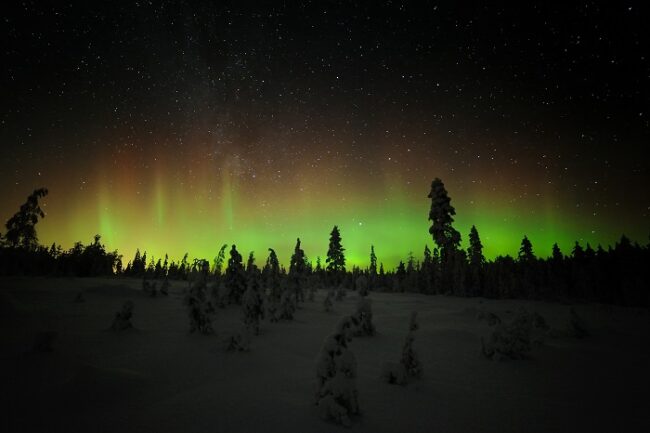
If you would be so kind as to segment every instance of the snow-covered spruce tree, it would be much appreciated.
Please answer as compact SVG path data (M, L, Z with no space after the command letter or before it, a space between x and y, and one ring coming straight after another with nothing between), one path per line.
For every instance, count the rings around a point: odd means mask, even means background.
M328 291L324 300L324 308L326 312L328 312L332 311L334 296L335 298L334 290L330 288Z
M220 308L225 308L228 304L230 297L230 292L224 278L220 278L219 281L214 282L210 291L213 304Z
M133 328L131 321L134 305L132 301L128 300L123 305L121 311L117 312L115 315L113 322L111 326L111 330L116 331L122 331Z
M207 299L207 282L209 270L209 266L208 262L204 260L201 265L201 270L196 273L190 288L185 297L184 302L188 309L188 313L190 321L190 333L197 331L202 334L209 334L213 333L211 313L212 307Z
M409 378L419 378L422 374L422 366L416 352L413 347L415 332L419 327L417 320L417 312L412 312L410 317L409 328L402 350L401 358L399 363L393 362L387 362L382 365L382 377L384 381L391 384L406 385Z
M359 297L356 307L356 311L352 317L355 323L354 336L370 336L374 335L376 330L372 320L372 314L371 299L364 297Z
M262 270L262 280L266 294L266 306L269 320L273 322L278 321L277 314L282 294L281 277L279 261L275 252L273 249L269 248L269 255L265 265Z
M229 292L229 303L240 304L243 294L246 289L246 280L244 268L242 262L242 256L237 250L235 245L233 243L231 249L225 276L225 282Z
M419 360L417 353L413 348L413 344L415 335L415 331L419 328L417 321L417 312L412 312L411 319L409 328L409 332L406 337L402 351L401 363L405 369L407 377L414 378L419 378L422 374L422 366Z
M368 274L369 278L368 285L374 288L377 286L377 278L378 274L377 263L377 257L374 250L374 245L371 245L370 258L370 262L368 270Z
M296 304L295 293L290 288L285 286L275 313L277 320L283 320L290 321L292 320L296 310Z
M260 320L264 318L264 309L263 300L259 288L259 281L255 278L249 278L247 291L244 293L242 301L243 319L245 326L253 335L259 335L259 328Z
M334 332L325 339L316 365L317 387L315 399L322 419L329 419L346 426L351 426L350 416L359 413L358 394L355 381L356 375L356 360L353 353L348 349L348 343L351 339L351 334L353 323L351 317L343 317L337 325Z

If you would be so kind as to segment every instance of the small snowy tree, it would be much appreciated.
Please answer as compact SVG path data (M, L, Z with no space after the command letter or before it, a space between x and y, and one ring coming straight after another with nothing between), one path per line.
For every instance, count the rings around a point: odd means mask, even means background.
M417 378L421 377L422 373L422 366L419 360L417 353L413 348L414 336L415 338L414 332L409 332L406 337L402 351L401 364L403 365L407 375L407 377Z
M409 324L409 331L412 332L417 331L415 330L419 329L419 324L417 320L417 312L413 311L411 314Z
M226 341L226 351L239 351L246 352L250 350L251 336L249 327L245 327L240 333L234 334L228 337Z
M209 265L207 261L203 261L201 271L196 273L194 280L185 298L184 302L188 309L188 313L190 321L190 333L197 331L203 334L209 334L213 333L211 313L212 307L207 299L207 281L209 269Z
M157 289L157 282L155 281L148 281L145 274L145 276L143 279L143 284L142 282L143 290L144 292L151 297L156 297L158 292Z
M263 300L259 290L259 282L255 279L249 279L248 288L246 292L244 293L242 301L242 306L244 318L244 324L249 331L255 335L259 335L259 328L260 320L264 318L264 313Z
M316 402L322 419L329 419L346 426L351 426L350 416L359 413L358 396L355 380L357 374L356 369L356 360L353 353L348 349L348 343L351 339L351 334L353 323L351 317L343 317L337 325L334 332L325 339L318 359L316 369L317 383Z
M134 305L132 301L128 300L123 305L121 311L117 312L115 315L113 322L111 326L111 330L116 331L122 331L133 328L131 321Z
M356 311L352 317L356 325L354 335L359 336L363 335L370 336L374 335L376 330L374 325L372 322L372 313L371 300L364 297L360 297L357 302Z
M329 289L323 303L325 311L328 312L332 311L333 305L334 294L334 290L333 289Z
M570 316L567 327L567 334L572 337L579 338L583 338L589 336L589 332L587 331L587 327L581 317L580 317L572 306L570 309Z
M292 320L296 310L296 300L293 291L289 289L285 289L282 293L276 314L277 320L285 320L290 321Z
M160 291L161 294L167 296L169 293L169 289L170 291L171 284L168 277L166 275L162 283Z
M409 323L409 329L402 350L401 358L399 363L393 362L387 362L383 364L381 374L384 381L391 384L406 385L409 378L421 378L423 369L417 354L413 347L415 332L419 327L417 320L417 312L412 312Z
M337 286L335 300L338 301L342 301L345 297L347 293L346 294L346 289L344 284L341 283L338 287Z
M355 283L358 294L363 297L368 295L368 279L363 275L362 275L357 278Z

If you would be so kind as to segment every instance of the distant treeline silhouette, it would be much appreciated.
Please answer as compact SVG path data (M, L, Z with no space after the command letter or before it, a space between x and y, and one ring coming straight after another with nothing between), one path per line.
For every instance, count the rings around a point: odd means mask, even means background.
M204 259L188 260L188 253L178 262L165 257L156 260L137 250L134 257L125 265L118 251L107 251L98 234L88 246L78 242L68 251L54 244L50 248L38 244L35 228L38 219L45 217L37 201L48 193L44 188L36 190L6 224L7 232L0 236L0 275L100 277L105 276L120 276L137 278L186 280L191 278L193 273L206 272L217 282L236 289L233 293L240 293L252 281L271 292L287 287L295 288L297 294L307 289L337 287L353 290L360 284L377 291L529 299L569 302L590 301L631 306L650 307L650 245L641 246L624 236L612 247L594 249L588 244L584 247L576 241L572 251L565 256L555 243L549 258L536 258L531 241L524 235L517 257L500 256L491 261L485 259L478 231L473 225L469 235L469 249L460 249L460 234L452 226L455 211L441 180L436 178L431 185L430 233L437 247L432 250L425 246L422 260L418 260L411 254L394 269L386 271L371 246L368 267L345 268L345 254L339 229L335 226L331 232L325 265L318 256L314 265L307 259L298 239L289 271L279 264L275 251L269 248L269 256L262 268L256 267L254 253L250 253L246 264L242 263L242 257L233 244L226 262L226 245L222 246L212 263Z

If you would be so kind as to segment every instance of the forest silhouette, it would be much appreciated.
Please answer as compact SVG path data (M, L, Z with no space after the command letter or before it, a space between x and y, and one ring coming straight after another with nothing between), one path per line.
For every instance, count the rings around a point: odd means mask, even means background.
M107 251L98 234L87 246L78 241L67 251L55 243L49 247L39 244L36 229L37 222L45 215L38 202L49 193L45 187L35 190L21 207L6 223L6 232L0 235L0 276L101 277L130 277L152 282L156 280L187 280L199 272L228 290L229 296L226 302L239 304L248 285L255 284L267 293L278 295L288 288L298 300L305 291L332 287L356 291L359 284L372 291L454 295L468 297L532 299L565 302L597 302L630 306L646 307L650 305L650 276L647 271L650 257L650 245L641 246L623 235L614 246L582 246L577 240L569 254L562 253L556 242L549 258L535 257L533 243L524 235L517 256L499 256L492 260L485 259L478 229L472 225L467 250L460 248L460 234L453 226L455 211L442 181L437 178L431 183L430 234L437 247L432 250L425 246L422 260L418 260L411 254L393 270L386 270L378 261L372 244L369 253L368 267L346 267L344 241L337 225L330 233L328 250L324 266L319 256L313 265L307 258L298 238L288 271L281 265L272 247L262 267L256 266L254 253L250 253L246 265L236 246L232 245L226 262L227 245L223 245L214 260L194 259L190 263L187 252L180 261L170 260L167 255L156 260L138 249L133 258L124 265L123 257L117 250Z

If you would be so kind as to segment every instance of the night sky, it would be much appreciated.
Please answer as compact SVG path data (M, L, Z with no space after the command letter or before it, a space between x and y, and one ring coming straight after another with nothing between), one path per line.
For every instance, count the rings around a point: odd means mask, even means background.
M2 60L0 107L0 221L6 221L35 187L47 186L46 217L37 227L41 243L69 246L78 240L88 243L98 232L109 249L119 249L128 261L138 246L157 257L167 252L171 256L214 257L222 243L236 243L243 255L254 249L260 262L274 246L285 265L298 235L310 260L325 255L331 226L339 224L349 264L367 265L370 244L374 244L379 261L391 268L411 251L420 257L425 244L434 245L428 232L429 187L434 177L443 179L457 212L456 224L465 244L471 224L477 225L488 257L516 253L523 235L528 235L538 256L547 256L554 241L568 254L574 241L611 245L624 233L645 245L650 231L650 177L647 150L650 141L648 12L641 2L520 2L520 7L460 6L455 2L301 2L270 2L249 9L234 1L92 2L10 1L1 14Z

